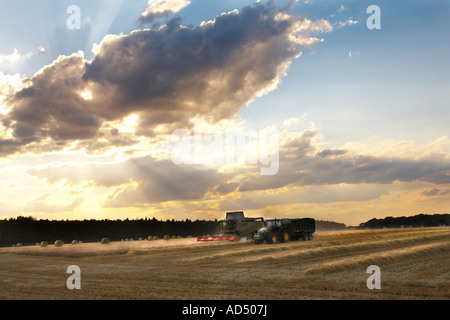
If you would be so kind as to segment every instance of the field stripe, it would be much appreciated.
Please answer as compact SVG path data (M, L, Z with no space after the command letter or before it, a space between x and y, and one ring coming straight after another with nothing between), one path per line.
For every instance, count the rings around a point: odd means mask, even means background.
M402 239L366 241L359 243L334 245L327 244L323 246L311 248L288 250L284 252L277 252L273 251L266 254L255 256L251 256L235 261L239 263L260 262L266 260L292 259L293 258L315 258L323 256L331 256L337 254L353 254L351 253L359 254L359 251L364 250L375 250L399 246L413 245L420 243L445 239L450 240L450 234L415 237L410 237Z
M379 265L383 263L390 262L402 259L421 256L432 253L450 251L450 242L445 241L428 244L406 248L396 249L364 255L360 255L356 257L348 257L314 265L305 271L306 274L328 273L340 271L359 266L368 266L372 264Z

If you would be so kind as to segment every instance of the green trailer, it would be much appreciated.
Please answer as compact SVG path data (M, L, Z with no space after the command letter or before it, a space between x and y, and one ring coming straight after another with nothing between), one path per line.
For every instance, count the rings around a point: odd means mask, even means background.
M266 242L270 244L282 242L288 242L292 240L300 240L308 241L313 239L313 234L315 231L315 220L311 218L303 218L299 219L276 219L266 220L266 226L258 231L253 237L256 244L260 244Z

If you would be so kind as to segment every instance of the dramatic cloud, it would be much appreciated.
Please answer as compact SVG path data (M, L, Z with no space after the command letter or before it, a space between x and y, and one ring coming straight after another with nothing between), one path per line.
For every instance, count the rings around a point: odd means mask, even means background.
M85 70L85 62L82 54L75 54L69 57L61 56L52 64L44 68L28 81L28 86L15 94L13 98L7 102L14 106L4 121L4 124L12 126L14 137L18 139L45 138L49 137L54 140L84 139L95 136L100 126L98 111L92 108L97 106L82 98L82 94L85 84L80 80Z
M145 12L141 15L140 20L141 23L150 23L159 18L166 17L181 10L186 7L191 3L189 0L148 0L148 6Z
M281 137L279 173L272 176L261 176L258 166L242 166L230 168L223 173L221 167L201 165L176 165L168 159L156 159L149 156L129 159L121 163L49 166L45 168L28 170L29 174L54 183L64 180L72 184L82 184L86 182L99 186L114 188L113 192L103 202L103 207L131 207L146 206L161 202L178 201L203 201L213 198L218 204L225 200L224 206L231 205L236 199L232 196L239 194L238 199L253 199L255 208L261 203L269 203L263 199L269 199L274 204L304 202L364 201L378 197L386 191L386 186L397 181L408 183L419 182L440 185L450 184L450 162L440 157L424 157L412 160L408 158L391 158L384 156L360 155L337 149L318 149L311 141L320 134L315 129L302 132L282 132ZM422 192L427 196L443 194L438 188ZM255 196L247 195L256 192Z
M248 175L240 184L239 191L243 192L247 191L275 189L290 186L303 186L344 184L390 184L396 181L407 182L421 181L437 184L450 184L450 162L446 159L431 156L418 159L381 157L350 154L343 150L323 150L316 152L314 147L311 143L311 139L319 134L315 131L306 131L299 136L295 136L280 147L280 168L278 174L273 176Z
M117 187L113 194L105 201L104 206L111 207L139 206L174 200L199 200L215 186L229 179L230 175L217 172L216 169L209 168L202 166L190 166L176 165L170 160L159 160L149 157L129 159L121 163L107 164L87 164L83 166L70 165L52 166L42 169L28 169L29 174L46 180L51 183L65 180L72 184L80 184L84 182L90 182L97 186L112 187Z
M12 129L13 141L8 140L3 144L20 146L29 141L54 141L55 148L62 147L72 140L99 139L99 129L108 121L120 121L132 114L138 115L136 135L152 136L163 133L170 133L177 128L188 128L192 118L202 117L212 122L235 117L241 107L276 88L293 60L301 56L301 46L311 46L321 41L310 34L331 31L331 25L325 20L312 21L302 17L292 16L269 5L256 4L244 9L223 14L194 28L183 27L175 20L156 30L141 30L119 36L109 35L95 49L95 57L90 61L86 61L81 53L61 57L29 79L24 79L24 88L7 98L7 103L11 111L2 117L3 127ZM8 146L4 152L15 149Z

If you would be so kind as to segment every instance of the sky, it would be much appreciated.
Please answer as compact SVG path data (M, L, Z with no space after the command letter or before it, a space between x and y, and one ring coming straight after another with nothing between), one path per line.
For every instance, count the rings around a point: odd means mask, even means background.
M450 58L450 1L352 1L296 0L274 1L142 0L136 1L114 0L78 1L72 0L0 1L0 219L22 215L45 219L117 219L153 217L160 219L222 219L227 211L242 210L249 216L272 218L305 217L357 225L373 218L449 212L450 204ZM227 134L255 134L241 145L226 145ZM380 11L367 10L374 4Z

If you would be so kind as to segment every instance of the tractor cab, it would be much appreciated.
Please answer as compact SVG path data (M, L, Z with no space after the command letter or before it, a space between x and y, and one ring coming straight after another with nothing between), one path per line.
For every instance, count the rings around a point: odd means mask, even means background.
M281 220L277 219L270 219L272 220L267 220L267 227L274 228L278 228L282 226Z

